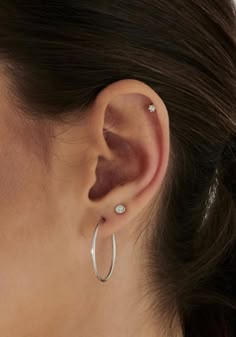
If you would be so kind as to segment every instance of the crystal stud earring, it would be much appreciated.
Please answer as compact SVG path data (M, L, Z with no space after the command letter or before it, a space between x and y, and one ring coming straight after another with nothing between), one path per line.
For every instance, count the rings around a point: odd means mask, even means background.
M153 104L149 105L149 106L148 110L151 112L154 112L156 109L155 105Z
M121 214L125 212L126 210L125 206L122 204L120 204L115 207L115 212L119 214Z

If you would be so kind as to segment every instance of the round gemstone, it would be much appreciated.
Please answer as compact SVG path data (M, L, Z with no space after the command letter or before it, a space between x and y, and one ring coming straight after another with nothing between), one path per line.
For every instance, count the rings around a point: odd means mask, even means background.
M126 209L125 208L123 205L117 205L115 209L117 213L121 214L125 212Z
M156 110L156 108L154 104L150 105L149 106L149 111L152 112Z

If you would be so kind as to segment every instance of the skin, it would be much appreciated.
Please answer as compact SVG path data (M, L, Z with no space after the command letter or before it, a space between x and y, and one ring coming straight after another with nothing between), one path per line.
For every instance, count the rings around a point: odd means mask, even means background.
M135 234L141 225L138 218L154 196L159 190L167 169L169 154L169 121L166 106L158 94L145 84L139 81L128 79L113 83L100 92L88 111L84 120L79 122L74 121L69 125L48 121L31 120L17 111L10 93L6 88L6 80L2 75L0 82L0 225L0 336L9 337L79 337L162 336L163 331L162 322L151 322L150 313L145 313L149 303L146 297L142 298L145 277L142 258L143 250L141 238L135 246ZM109 269L111 258L111 235L115 233L117 242L117 259L112 277L105 283L100 282L95 275L90 254L92 235L97 223L103 218L107 220L100 226L97 243L97 259L100 273L105 276ZM113 207L119 203L124 203L127 208L126 213L121 215L115 213ZM103 130L109 128L113 131L108 135L109 147L104 137ZM158 110L150 113L147 108L153 102Z

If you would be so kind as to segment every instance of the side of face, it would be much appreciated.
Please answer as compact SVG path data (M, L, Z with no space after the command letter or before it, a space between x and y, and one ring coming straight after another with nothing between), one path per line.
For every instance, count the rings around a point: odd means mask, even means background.
M73 188L68 170L68 177L55 170L51 160L51 143L49 135L53 128L44 122L32 121L23 118L16 113L14 106L6 102L4 95L2 93L0 109L0 267L0 336L11 337L64 336L63 330L68 331L73 328L66 326L70 320L64 319L69 312L75 312L74 307L79 307L78 289L83 286L77 259L78 259L77 249L84 246L76 241L75 227L68 230L69 225L66 220L73 207L77 207L79 212L79 203L72 202L70 210L65 201ZM78 182L77 193L83 184ZM70 191L67 195L64 185ZM61 193L61 198L54 197ZM66 158L59 159L63 162ZM85 249L89 251L87 245ZM81 256L85 255L81 251Z
M54 121L34 119L24 115L17 110L4 86L4 81L0 81L0 264L0 336L11 337L44 337L87 336L95 335L104 317L100 309L105 307L108 313L114 311L113 303L119 301L121 306L125 300L126 307L139 296L138 274L143 272L138 259L134 259L134 245L137 254L143 255L136 244L136 234L140 224L137 219L141 211L152 199L160 189L168 165L169 151L169 123L167 110L163 101L153 90L143 82L127 79L110 84L99 93L82 121L64 125ZM109 288L99 285L93 271L90 254L92 233L101 215L106 219L99 230L100 244L98 251L100 260L107 256L111 234L117 234L122 255L122 272L118 270ZM121 216L114 212L114 206L121 202L126 205L128 210ZM91 327L88 323L91 311L96 313ZM147 107L153 102L157 110L150 113ZM115 317L123 314L117 305ZM123 298L125 291L129 293L129 299ZM121 284L127 284L129 289L124 290ZM130 281L124 283L124 275Z

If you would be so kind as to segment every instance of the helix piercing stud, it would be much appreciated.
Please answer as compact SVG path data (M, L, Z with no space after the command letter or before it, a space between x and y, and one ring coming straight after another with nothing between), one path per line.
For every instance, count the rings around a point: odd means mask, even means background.
M151 112L154 112L156 109L155 105L153 104L149 105L149 106L148 110Z

